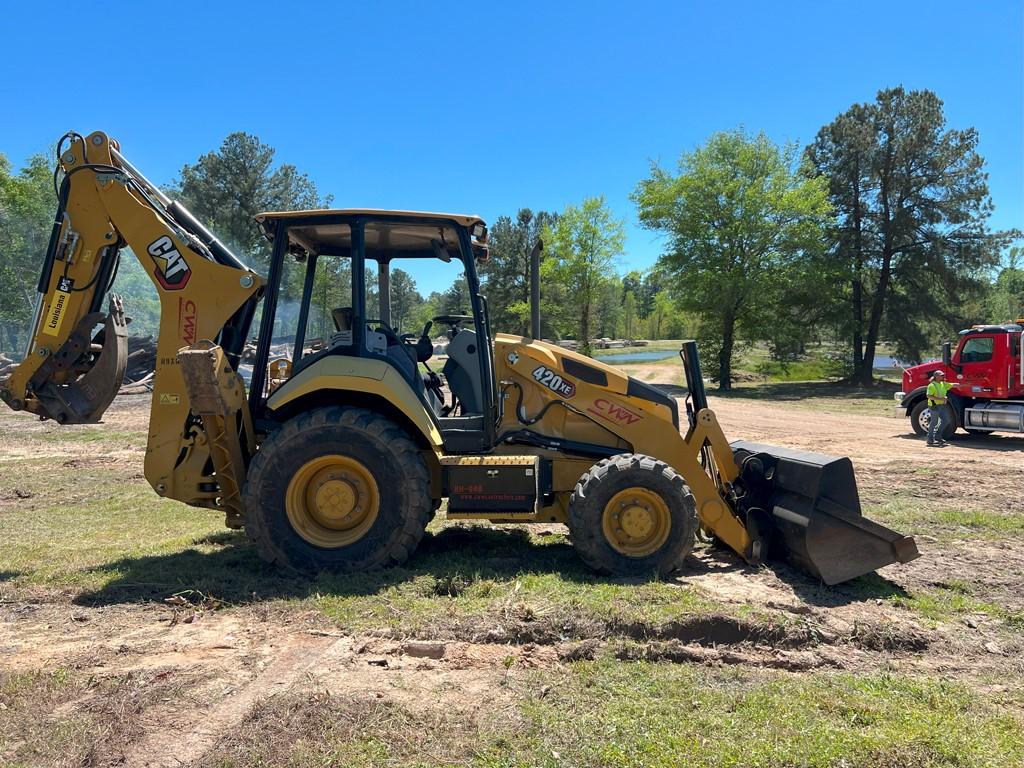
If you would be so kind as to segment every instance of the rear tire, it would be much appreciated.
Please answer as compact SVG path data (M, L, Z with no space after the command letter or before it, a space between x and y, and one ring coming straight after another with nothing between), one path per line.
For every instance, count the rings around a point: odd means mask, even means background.
M334 407L317 409L291 419L264 441L249 469L244 493L246 534L264 560L307 573L322 570L355 571L400 564L408 558L422 538L431 514L430 476L422 455L404 430L385 417L365 409Z
M664 462L642 454L623 454L600 461L580 478L570 499L569 510L569 527L574 548L584 562L599 573L618 576L663 576L679 568L692 550L698 525L695 501L682 476Z

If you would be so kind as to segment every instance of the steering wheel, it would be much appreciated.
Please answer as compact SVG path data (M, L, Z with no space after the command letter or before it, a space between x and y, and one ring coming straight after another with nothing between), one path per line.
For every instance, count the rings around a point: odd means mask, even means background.
M386 323L380 320L368 318L366 322L367 326L376 326L377 332L385 336L389 346L396 345L401 345L403 342L402 338Z
M418 339L413 343L412 339L416 337L414 333L404 333L399 337L403 343L407 345L414 351L417 362L425 363L433 356L433 343L429 337L429 333L433 325L433 321L428 321L421 332Z
M461 324L467 322L471 322L475 319L472 315L464 314L446 314L433 317L433 322L444 324L450 326L447 334L449 338L453 338L461 329Z
M435 316L431 321L434 322L454 326L464 322L468 322L474 319L472 315L463 314L459 315L453 314Z

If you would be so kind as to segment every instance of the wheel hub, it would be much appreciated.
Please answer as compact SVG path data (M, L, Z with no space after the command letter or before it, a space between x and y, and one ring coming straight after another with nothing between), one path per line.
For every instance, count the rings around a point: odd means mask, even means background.
M643 538L650 535L656 524L655 519L650 507L633 504L626 506L623 502L622 510L619 514L619 523L625 535L631 538Z
M314 497L314 507L312 511L313 516L323 525L329 528L338 529L344 528L344 522L352 517L352 513L357 510L358 490L346 480L328 479L316 489Z
M286 495L286 512L293 529L309 543L326 548L336 548L353 544L365 535L377 519L380 501L377 483L367 467L353 457L338 455L316 457L303 465L291 479Z
M619 492L608 501L602 516L602 527L606 540L617 552L632 557L646 557L661 548L667 540L671 529L671 515L668 505L660 495L648 488L632 487Z

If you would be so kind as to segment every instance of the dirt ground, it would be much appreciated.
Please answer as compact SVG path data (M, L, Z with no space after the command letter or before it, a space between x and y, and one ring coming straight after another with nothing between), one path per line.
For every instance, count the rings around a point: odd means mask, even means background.
M666 622L625 624L606 618L536 616L439 624L426 635L387 628L353 631L308 606L250 603L219 610L185 601L130 601L88 605L59 590L8 588L0 591L0 666L12 675L68 669L84 682L38 717L54 722L73 714L115 705L122 725L102 736L84 764L138 766L208 765L221 761L225 741L269 700L282 695L328 695L396 703L413 712L455 711L471 719L483 708L502 710L532 670L551 669L605 652L620 658L726 667L780 669L795 674L824 671L921 673L961 681L983 692L1013 692L1024 682L1024 635L1014 621L1024 614L1024 550L1019 539L968 533L948 537L913 514L902 521L917 538L921 558L837 588L823 587L783 566L753 569L714 549L701 547L674 583L698 591L719 607L711 612ZM755 400L711 398L727 436L853 458L863 502L869 509L892 502L953 510L982 509L1013 517L1024 516L1020 484L1024 439L997 436L961 440L932 451L911 435L906 420ZM121 398L109 412L102 429L144 434L148 411L142 398ZM97 461L141 467L142 453L128 444L107 449ZM922 594L952 599L965 594L972 602L933 615L919 609ZM5 748L12 757L35 732L26 728ZM46 430L52 427L24 418L17 429ZM44 755L39 764L62 764L69 755ZM66 460L66 450L54 439L45 449ZM102 681L114 678L122 682L115 691Z

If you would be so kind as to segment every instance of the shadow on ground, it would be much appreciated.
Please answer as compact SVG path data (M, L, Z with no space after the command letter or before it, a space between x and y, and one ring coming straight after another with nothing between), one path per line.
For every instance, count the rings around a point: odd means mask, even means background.
M950 440L947 445L965 449L1004 452L1024 452L1024 438L1014 434L968 434L958 431ZM896 437L910 441L918 442L922 448L926 447L926 438L912 433L894 435ZM941 446L932 450L941 451L943 447Z
M303 598L315 595L344 596L369 596L423 576L431 576L438 597L455 597L465 584L480 580L509 581L526 574L556 573L565 580L578 583L641 583L644 579L610 579L594 573L579 560L566 540L558 534L542 535L531 540L529 532L520 528L495 529L476 526L446 528L436 533L428 533L409 562L399 567L353 574L322 573L311 578L262 563L241 532L216 533L195 541L205 549L190 548L171 554L125 558L94 569L93 573L118 574L100 589L78 595L75 604L97 606L161 600L176 593L193 590L229 603L242 604L277 598ZM771 570L808 604L827 606L904 594L900 587L874 574L837 587L828 587L784 563L771 563ZM738 572L753 577L757 570L724 549L710 548L689 559L680 577L687 579L722 573Z
M433 576L440 596L449 584L453 592L461 582L483 579L508 580L526 572L556 572L568 580L591 583L602 580L579 561L570 545L554 534L549 542L531 542L528 531L521 529L493 529L474 527L448 527L437 533L428 532L410 560L404 566L349 574L322 573L312 577L289 572L261 561L242 533L227 532L210 535L194 542L205 547L204 551L192 548L169 554L126 558L95 568L93 572L120 574L99 590L83 593L74 600L77 604L100 605L162 599L178 591L193 589L231 603L244 603L276 598L301 598L313 595L371 595L424 575Z

